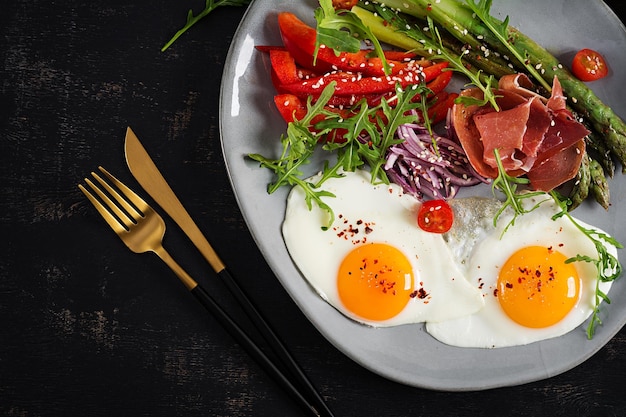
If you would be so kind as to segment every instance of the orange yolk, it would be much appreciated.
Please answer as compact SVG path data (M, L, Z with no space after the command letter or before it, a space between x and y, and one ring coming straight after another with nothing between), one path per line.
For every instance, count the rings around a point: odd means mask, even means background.
M337 281L338 291L340 299L347 309L358 316L374 321L380 321L389 319L399 314L410 300L413 289L414 278L411 264L404 254L397 249L389 245L380 243L372 243L356 247L345 257L339 269Z
M498 280L498 290L497 294L500 304L508 316L516 322L524 326L534 328L543 328L554 324L563 319L578 302L580 291L580 280L573 264L565 264L567 257L561 253L550 248L535 246L531 246L520 249L510 257L501 269Z

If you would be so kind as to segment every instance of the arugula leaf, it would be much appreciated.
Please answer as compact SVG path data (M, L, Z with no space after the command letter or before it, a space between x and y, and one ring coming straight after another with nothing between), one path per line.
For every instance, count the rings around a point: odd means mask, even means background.
M280 157L274 159L251 153L248 157L259 162L261 166L273 170L277 177L268 187L268 192L272 193L284 185L293 186L297 185L303 188L307 205L310 209L314 203L328 214L328 219L322 228L327 229L333 222L335 217L331 207L322 198L335 196L323 190L322 186L328 179L341 177L344 172L350 172L369 165L372 183L390 183L383 167L386 162L387 151L391 146L403 142L395 135L400 125L414 122L414 117L409 112L421 105L413 98L427 88L423 82L404 90L397 85L395 96L388 99L382 99L380 105L370 107L364 99L346 113L339 114L325 108L335 89L336 81L326 86L317 101L313 105L311 97L307 102L307 112L303 120L296 120L288 124L287 133L281 137L282 149ZM322 171L313 184L304 178L302 166L309 163L315 151L319 148L337 157L333 164L326 160ZM345 131L341 142L325 142L325 135L337 129ZM312 125L312 121L320 115L324 115L323 120ZM390 100L394 102L394 106L389 105Z
M600 309L600 303L603 301L610 305L611 299L599 288L600 282L610 282L616 280L621 275L622 267L618 259L613 255L607 251L606 244L612 245L616 248L623 248L622 244L614 238L593 228L587 228L583 226L571 216L567 207L568 201L560 199L556 191L549 193L561 208L560 212L556 214L553 218L566 217L571 221L573 225L592 241L595 247L598 257L596 258L586 255L579 254L566 260L566 263L579 262L587 262L595 265L597 272L597 277L595 291L595 303L591 318L586 330L588 339L592 339L595 333L596 327L603 323L599 317Z
M368 26L364 25L360 18L355 14L349 11L336 11L332 4L332 0L319 0L320 7L315 10L315 15L317 22L317 29L316 46L314 55L316 56L321 45L325 45L335 50L336 53L343 52L357 53L361 47L361 41L369 40L374 47L375 54L381 58L384 70L386 74L390 73L391 69L384 55L383 49L380 43Z
M178 38L199 21L220 6L244 6L250 4L251 0L206 0L205 7L196 17L191 9L188 11L187 18L185 25L179 30L173 36L161 49L162 52L169 48Z
M522 55L509 40L508 27L509 15L502 22L490 15L492 0L478 0L478 4L473 0L466 0L466 3L473 12L496 37L526 69L549 93L553 89L539 73L536 68L528 63L528 59Z
M494 227L502 214L509 206L513 211L513 217L504 229L502 234L506 233L509 227L514 225L516 218L535 209L546 200L541 201L529 209L524 206L523 200L537 196L547 194L542 191L520 193L517 186L524 186L530 183L528 179L521 177L513 177L507 174L502 163L498 147L494 151L498 169L498 176L492 181L492 192L495 196L496 190L500 190L505 195L505 201L494 217L493 221Z
M414 123L415 117L408 111L421 106L413 101L414 96L418 94L426 88L423 82L419 85L412 85L407 90L403 90L397 85L396 90L397 104L392 108L385 99L381 103L382 109L388 121L385 123L379 120L378 124L381 134L377 137L372 137L374 149L378 149L378 153L374 153L369 159L369 163L373 178L380 176L386 184L389 182L385 173L382 168L386 161L385 158L387 150L392 146L403 141L396 136L397 129L402 125L409 123Z
M457 98L457 102L467 105L477 105L481 106L489 102L493 108L498 111L499 107L496 101L496 96L493 92L493 87L498 84L493 75L488 75L483 83L483 73L479 70L476 71L469 68L463 60L463 55L458 55L445 47L441 35L432 18L427 17L428 33L427 33L415 24L411 24L400 14L387 7L378 5L374 5L377 14L387 22L394 25L397 31L403 33L412 39L421 43L424 47L424 49L433 51L432 59L442 59L449 62L450 66L445 70L452 70L465 76L469 79L469 83L480 89L483 93L484 100L479 100L474 98L461 96Z

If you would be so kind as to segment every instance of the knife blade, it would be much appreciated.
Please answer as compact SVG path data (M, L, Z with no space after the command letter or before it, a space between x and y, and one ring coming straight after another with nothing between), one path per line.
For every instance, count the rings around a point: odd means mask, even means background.
M125 155L127 164L132 174L146 191L167 213L173 219L189 238L217 273L225 269L225 266L219 257L191 217L160 172L132 129L128 126L125 141Z
M132 129L128 126L125 141L125 155L127 164L132 174L142 187L175 222L183 231L201 253L237 300L248 317L268 344L284 368L294 378L294 382L306 390L310 397L326 416L333 416L332 412L271 327L229 272L224 264L198 227L173 191Z

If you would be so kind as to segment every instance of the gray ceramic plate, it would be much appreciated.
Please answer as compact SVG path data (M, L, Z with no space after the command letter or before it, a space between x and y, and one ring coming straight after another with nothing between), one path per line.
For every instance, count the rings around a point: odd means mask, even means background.
M619 280L611 291L612 304L604 309L603 326L599 328L593 340L586 340L584 325L565 336L520 347L489 350L450 347L437 342L424 331L422 325L411 325L392 328L374 329L359 325L347 319L318 297L308 285L292 262L285 247L280 231L288 189L284 188L272 195L266 194L266 185L272 180L271 173L245 157L249 152L275 156L279 150L279 138L285 127L273 104L274 91L270 80L267 58L254 49L254 45L281 45L276 19L277 11L292 11L310 24L314 24L313 11L317 3L311 0L256 0L249 8L235 36L226 63L222 84L220 117L223 152L237 200L256 243L283 286L306 316L332 344L361 365L389 379L405 384L438 390L465 391L520 384L550 377L572 368L589 358L614 336L626 322L626 282ZM529 0L522 2L510 0L494 0L493 12L501 17L510 15L511 23L541 43L564 61L568 63L576 50L586 47L601 51L613 69L608 78L591 84L597 94L619 114L626 118L626 102L623 97L626 72L613 70L626 68L626 30L609 8L600 0ZM617 213L626 209L625 178L618 173L611 185L613 206L607 213L595 203L576 209L576 216L610 232L622 242L626 242L626 226ZM489 190L472 189L473 194L483 194ZM311 166L312 173L320 166Z

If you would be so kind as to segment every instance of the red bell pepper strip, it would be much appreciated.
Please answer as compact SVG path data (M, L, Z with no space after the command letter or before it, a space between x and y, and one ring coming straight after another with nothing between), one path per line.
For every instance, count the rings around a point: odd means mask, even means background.
M289 84L301 81L299 77L295 61L289 52L285 50L270 50L269 53L272 70L276 81L280 85L285 84Z
M446 61L421 69L417 69L413 71L406 71L397 75L385 77L362 77L358 74L341 72L335 72L290 84L282 85L277 88L279 93L289 93L301 97L305 97L309 96L318 97L324 87L332 81L337 81L334 95L339 96L362 96L378 94L381 95L394 91L396 84L399 84L401 88L405 88L410 85L419 84L422 79L427 83L436 79L448 65Z
M274 97L274 103L282 118L288 123L303 119L308 112L305 102L295 95L289 94L279 94ZM436 124L444 120L458 95L457 93L450 93L443 91L433 97L430 101L430 105L428 109L428 116L431 123ZM342 142L347 131L344 129L338 129L329 133L325 139L327 141ZM325 107L326 111L337 113L346 118L350 116L350 111L329 105ZM316 132L315 125L326 117L321 114L313 118L310 129L312 132ZM385 116L382 111L378 115L383 121ZM423 117L420 113L418 122L423 123Z
M357 72L370 76L386 76L380 57L369 58L373 50L365 49L355 53L343 52L337 53L331 48L321 45L315 57L316 38L317 34L315 29L301 21L297 16L288 12L281 12L278 16L279 27L284 46L291 54L298 65L321 73L325 73L336 70ZM411 64L404 61L415 54L389 51L385 53L393 73L397 73Z
M452 79L453 75L453 71L449 70L447 71L443 71L436 77L431 81L426 83L427 88L431 90L434 95L435 95L444 90L448 85Z
M307 25L291 13L285 12L281 12L278 16L279 29L284 45L299 65L309 69L318 71L324 73L333 70L332 65L319 56L314 63L314 57L316 42L316 33L315 29Z
M272 78L277 91L282 94L293 94L304 100L310 96L316 98L316 94L319 90L311 93L308 89L302 94L302 89L297 90L288 86L284 87L278 79L278 74L283 74L282 79L295 79L304 84L308 78L309 82L319 82L321 77L296 68L289 59L279 59L277 58L272 61L274 65L279 63L287 68L273 67L272 74ZM364 92L346 95L347 94L334 94L329 101L327 105L337 107L351 107L360 101L365 98L369 106L375 106L380 104L382 98L391 99L395 94L394 88L391 86L386 91ZM452 78L453 73L450 71L443 71L426 85L432 92L431 97L444 90ZM282 55L285 51L271 52L276 55ZM351 81L355 76L352 74L346 74ZM325 79L329 82L333 79L329 74ZM340 83L343 78L337 73L336 75ZM421 96L416 96L417 100ZM393 106L393 101L389 103Z
M288 123L292 122L295 120L301 120L306 116L307 110L305 104L301 101L299 97L289 94L281 94L274 96L274 103L282 118Z
M430 102L431 103L428 108L428 116L431 124L436 124L443 121L447 116L448 110L453 107L454 102L458 96L458 93L449 93L445 91L442 91L436 95ZM421 119L420 122L424 122Z
M371 94L357 94L348 96L334 95L328 100L328 105L339 107L352 107L364 98L367 103L370 107L379 105L383 98L387 99L391 106L395 105L394 101L390 100L396 95L395 91L391 90L384 94L375 93ZM433 98L445 89L451 80L453 75L453 71L444 71L428 84L427 82L427 87L432 92L428 94L428 98ZM413 100L420 100L422 96L416 95Z
M299 97L289 94L279 94L274 97L274 102L282 118L288 123L303 119L306 115L308 110L305 103ZM324 140L328 142L332 142L341 143L345 141L346 129L336 129L326 134ZM350 117L350 111L329 106L325 106L325 110L339 114L343 117ZM325 119L325 115L321 114L314 117L311 121L309 130L313 132L320 132L315 129L315 125Z
M401 51L385 50L384 53L385 58L389 60L398 61L403 61L415 59L418 55L416 53L405 51Z
M396 61L405 61L417 59L418 55L415 53L407 51L386 50L382 52L387 60ZM256 45L254 48L261 52L268 53L273 50L287 51L287 48L283 46L271 45ZM428 61L425 59L419 62L424 67ZM370 53L374 51L369 49L364 49L363 52Z

